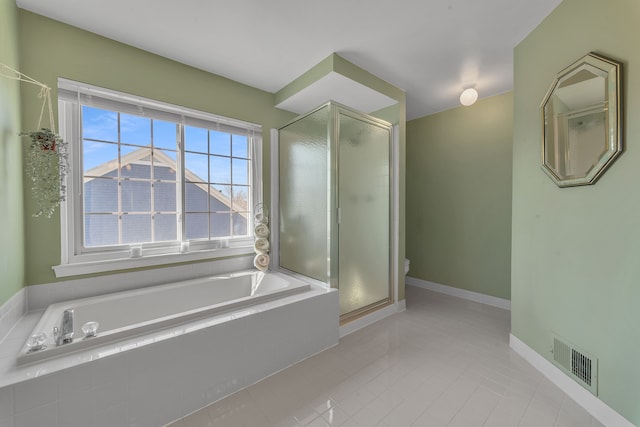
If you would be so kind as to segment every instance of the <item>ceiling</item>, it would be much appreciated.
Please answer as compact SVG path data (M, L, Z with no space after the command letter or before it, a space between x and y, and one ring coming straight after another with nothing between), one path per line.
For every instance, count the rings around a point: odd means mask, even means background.
M459 106L458 98L464 87L475 85L482 98L511 90L513 83L513 48L559 4L561 0L228 0L135 0L46 0L16 0L19 7L257 88L274 93L334 52L371 73L406 91L408 120Z

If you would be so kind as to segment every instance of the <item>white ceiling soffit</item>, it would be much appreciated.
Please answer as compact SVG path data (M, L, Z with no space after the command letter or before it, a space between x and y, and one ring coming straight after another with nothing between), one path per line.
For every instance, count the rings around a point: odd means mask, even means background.
M329 101L334 101L361 112L367 113L371 113L395 104L399 102L391 98L355 81L335 72L331 72L320 79L280 103L275 107L300 114L305 113Z

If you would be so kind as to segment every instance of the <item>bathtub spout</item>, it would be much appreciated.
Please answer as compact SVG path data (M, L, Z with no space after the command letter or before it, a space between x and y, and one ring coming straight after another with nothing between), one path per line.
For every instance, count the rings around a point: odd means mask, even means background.
M74 322L74 309L66 309L64 311L62 320L60 328L54 327L54 335L57 346L70 343L73 341L74 330L73 332Z

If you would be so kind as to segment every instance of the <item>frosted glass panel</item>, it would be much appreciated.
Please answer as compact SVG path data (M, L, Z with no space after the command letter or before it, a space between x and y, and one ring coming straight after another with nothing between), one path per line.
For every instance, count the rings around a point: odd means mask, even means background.
M339 124L340 135L339 142L339 204L340 210L339 241L339 286L340 314L349 313L368 306L388 300L390 296L390 277L389 264L390 256L389 219L390 193L389 158L390 129L341 114Z
M280 174L279 181L280 203L280 266L327 283L328 277L328 190L328 130L329 108L325 107L281 129L279 135L279 162Z

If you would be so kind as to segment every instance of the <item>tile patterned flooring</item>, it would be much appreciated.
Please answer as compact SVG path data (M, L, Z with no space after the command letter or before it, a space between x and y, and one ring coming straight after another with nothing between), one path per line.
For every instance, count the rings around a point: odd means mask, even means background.
M508 311L436 293L407 285L407 310L349 335L336 346L171 424L170 427L246 426L253 427L341 426L346 427L473 427L555 427L602 427L600 423L509 348L510 315Z

